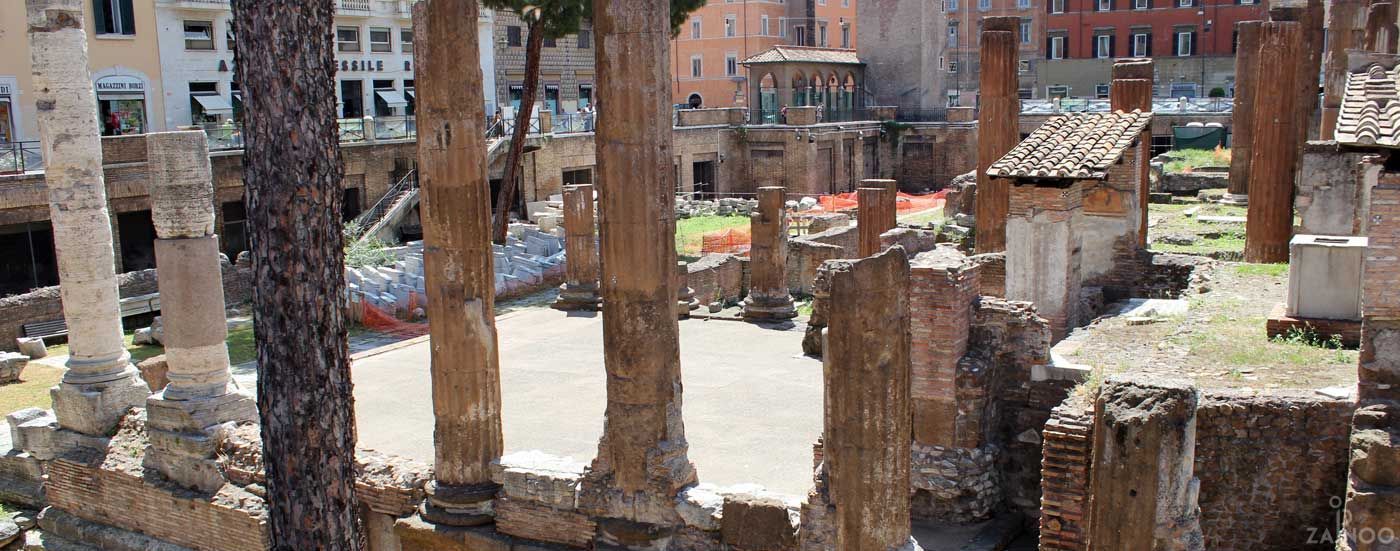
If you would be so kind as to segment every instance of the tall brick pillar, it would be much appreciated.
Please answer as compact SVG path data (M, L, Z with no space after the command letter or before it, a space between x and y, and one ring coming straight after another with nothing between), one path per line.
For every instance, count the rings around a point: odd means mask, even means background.
M897 226L897 185L894 180L880 179L867 179L861 181L861 187L857 189L858 210L857 215L858 240L858 256L863 258L878 253L881 249L880 235Z
M1199 396L1195 388L1184 383L1110 378L1103 386L1095 403L1092 478L1092 501L1089 526L1092 549L1197 551L1204 549L1198 506L1199 481L1194 478L1194 453L1196 437L1196 412Z
M1153 86L1155 79L1154 64L1151 58L1125 58L1114 61L1110 89L1110 110L1130 112L1137 110L1146 113L1152 111ZM1139 183L1136 200L1138 207L1138 247L1147 247L1150 163L1143 159L1137 159L1137 179ZM1150 151L1152 130L1149 124L1138 137L1144 150Z
M1358 408L1353 417L1347 498L1344 513L1344 541L1337 548L1346 551L1375 551L1396 549L1400 542L1400 484L1400 288L1395 283L1400 280L1400 173L1383 173L1371 191L1369 239L1363 275L1363 322L1358 377Z
M1081 275L1079 223L1082 213L1084 181L1062 181L1057 184L1046 181L1043 185L1019 183L1011 186L1010 209L1007 226L1006 279L1006 299L1033 302L1039 314L1050 322L1053 342L1061 341L1077 324Z
M96 101L89 72L82 0L26 0L37 119L46 167L46 183L60 283L60 290L71 355L60 383L51 390L53 409L60 427L91 436L105 437L132 407L140 406L149 394L124 346L114 256L112 224L108 211Z
M669 4L646 0L594 0L595 58L599 77L598 87L597 160L599 181L622 184L603 186L600 198L603 319L607 401L603 433L596 456L580 485L579 509L599 518L599 538L603 544L642 548L664 545L671 528L681 523L675 506L677 492L697 479L689 459L682 415L682 394L678 336L674 208L675 173L672 169L672 154Z
M154 242L162 313L165 325L163 342L169 370L167 386L146 400L150 446L144 462L183 486L212 493L226 482L214 459L218 433L232 423L258 420L257 406L252 396L233 387L226 343L227 329L218 238L214 234L214 194L206 137L203 131L183 131L146 134L151 214L157 238Z
M1248 188L1252 158L1251 154L1253 141L1254 117L1256 106L1255 90L1258 76L1262 21L1243 21L1235 24L1239 42L1235 58L1235 72L1236 76L1231 125L1231 148L1232 155L1226 201L1237 204L1245 204L1248 199Z
M1018 53L1020 17L983 17L980 41L980 113L978 123L976 213L976 253L1000 252L1006 249L1005 227L1008 209L1009 193L1006 181L989 178L986 174L987 169L1019 143L1019 101Z
M1348 71L1348 50L1360 48L1363 44L1365 27L1365 18L1368 4L1366 0L1332 0L1327 13L1327 31L1326 50L1324 54L1324 92L1322 110L1322 117L1319 140L1332 140L1344 93Z
M875 256L854 260L834 260L825 262L832 280L824 351L824 458L818 484L809 501L825 505L834 527L834 550L881 551L918 548L910 533L910 400L909 265L903 249L897 246Z
M1293 209L1294 190L1301 144L1298 127L1305 124L1309 114L1300 111L1298 92L1273 94L1255 94L1248 192L1250 197L1246 227L1245 261L1260 263L1279 263L1288 261L1294 214ZM1303 58L1303 26L1297 22L1271 22L1261 24L1258 76L1268 75L1280 90L1296 91L1298 78L1313 80L1313 76L1303 74L1298 60Z
M787 283L787 252L788 230L785 208L785 187L760 187L758 191L758 211L751 214L750 283L749 294L743 304L743 316L747 319L763 320L768 319L790 319L797 316Z
M566 261L566 282L561 286L559 295L552 307L567 311L589 311L599 309L601 301L599 294L599 264L597 244L595 237L594 192L593 185L567 185L563 195L563 222L565 233Z
M435 430L434 480L430 482L422 516L436 523L462 526L487 523L493 520L492 500L498 487L491 479L490 464L502 454L501 401L498 350L494 314L494 283L490 188L486 172L485 119L478 46L478 3L474 0L427 0L414 5L414 28L420 44L414 51L417 68L417 111L420 130L418 145L427 304L431 343L431 374Z

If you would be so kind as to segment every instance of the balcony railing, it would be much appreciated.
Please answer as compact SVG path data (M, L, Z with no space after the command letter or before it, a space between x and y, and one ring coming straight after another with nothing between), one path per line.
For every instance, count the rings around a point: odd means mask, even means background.
M1233 98L1153 98L1153 112L1157 114L1214 114L1227 115L1233 112ZM1090 99L1064 98L1045 100L1022 100L1021 114L1055 114L1081 112L1109 112L1110 102L1106 99Z
M348 15L363 15L368 16L371 12L371 0L338 0L338 7L340 13Z
M20 142L0 142L0 174L21 174L28 171L42 169L44 165L41 150L41 143L36 141L24 141Z

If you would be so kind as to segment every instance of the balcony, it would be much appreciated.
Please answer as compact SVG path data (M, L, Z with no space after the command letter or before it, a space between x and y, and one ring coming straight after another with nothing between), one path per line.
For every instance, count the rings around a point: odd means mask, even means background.
M225 11L230 9L230 0L158 0L157 5L164 7L195 10L202 10Z
M367 17L372 15L372 0L337 0L337 15Z

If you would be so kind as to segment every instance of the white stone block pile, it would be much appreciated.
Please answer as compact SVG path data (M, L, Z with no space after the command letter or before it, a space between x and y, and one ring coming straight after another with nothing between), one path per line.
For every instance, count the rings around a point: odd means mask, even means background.
M747 216L757 209L758 203L756 199L731 198L723 198L716 200L701 200L688 198L684 195L677 195L675 211L678 219L701 216Z

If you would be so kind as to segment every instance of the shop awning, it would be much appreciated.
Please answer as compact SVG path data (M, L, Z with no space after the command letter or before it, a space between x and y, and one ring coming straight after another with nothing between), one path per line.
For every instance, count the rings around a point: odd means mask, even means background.
M411 88L405 90L405 93L408 98L416 98L415 93L415 89Z
M202 95L193 97L203 108L206 115L232 115L233 111L232 107L223 97L216 95Z
M400 107L404 107L407 105L407 101L401 93L396 90L388 89L374 91L376 95L386 103L391 108Z

